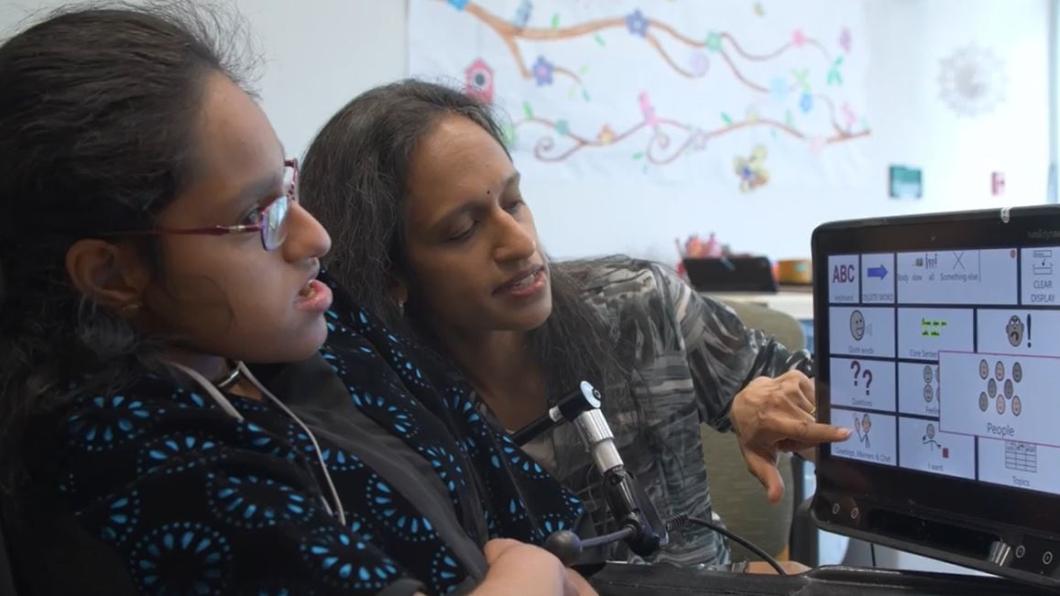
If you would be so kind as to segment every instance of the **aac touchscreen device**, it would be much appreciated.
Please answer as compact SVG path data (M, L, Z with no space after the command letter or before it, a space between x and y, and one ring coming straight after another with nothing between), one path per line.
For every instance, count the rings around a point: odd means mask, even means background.
M826 529L1029 582L1060 587L1060 208L1038 207L827 223L813 233L815 351L818 416L822 421L853 429L849 440L821 448L817 470L819 487L812 506L815 519Z

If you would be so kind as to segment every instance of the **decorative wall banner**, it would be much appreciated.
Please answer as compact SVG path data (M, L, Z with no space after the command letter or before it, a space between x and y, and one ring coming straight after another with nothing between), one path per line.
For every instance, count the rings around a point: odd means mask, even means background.
M672 0L411 0L409 14L410 72L415 76L454 83L506 113L505 132L517 164L525 173L561 179L593 173L605 187L635 178L706 185L709 192L751 193L763 187L844 185L864 175L859 143L872 133L865 112L867 101L865 19L863 3L822 0L676 2Z

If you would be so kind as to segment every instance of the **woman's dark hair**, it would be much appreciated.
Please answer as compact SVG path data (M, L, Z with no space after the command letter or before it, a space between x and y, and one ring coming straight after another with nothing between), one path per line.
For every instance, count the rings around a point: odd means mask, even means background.
M405 259L404 214L410 161L418 142L446 115L460 115L479 125L504 148L503 132L488 107L465 94L442 85L416 80L407 80L371 89L354 99L330 119L313 141L305 157L300 180L302 203L332 232L333 244L328 260L329 272L351 291L358 302L380 315L390 326L409 327L422 339L438 348L430 327L421 317L416 296L410 293L407 314L404 318L389 292L393 273L398 272L413 278ZM612 393L625 389L622 368L614 356L616 335L581 297L582 281L574 269L556 263L550 268L554 310L545 324L530 333L531 347L547 371L547 389L551 400L575 389L584 378Z
M231 63L239 36L228 36L231 24L224 13L206 6L174 2L145 8L111 4L60 10L0 45L0 358L0 464L5 475L0 479L10 488L19 470L21 434L31 414L59 403L73 380L93 391L122 386L157 353L123 318L87 301L70 285L64 264L66 251L77 240L111 231L150 227L158 212L183 191L195 169L194 135L207 75L217 72L239 82ZM158 262L155 244L144 243L149 255ZM229 46L221 47L214 40L223 38Z

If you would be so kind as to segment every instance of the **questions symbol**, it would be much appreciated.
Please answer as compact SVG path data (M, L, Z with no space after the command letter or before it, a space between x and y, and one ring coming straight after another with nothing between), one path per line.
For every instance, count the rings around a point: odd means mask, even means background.
M850 368L853 372L853 383L855 387L859 387L859 377L865 381L865 394L869 396L870 390L870 386L873 379L873 374L867 367L863 369L859 361L853 360L851 363Z

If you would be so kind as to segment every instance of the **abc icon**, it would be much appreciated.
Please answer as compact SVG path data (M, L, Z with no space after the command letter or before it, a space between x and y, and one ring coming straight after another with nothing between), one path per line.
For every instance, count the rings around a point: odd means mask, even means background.
M856 266L847 264L849 265L836 265L833 270L832 281L834 283L844 283L853 282L856 278Z

